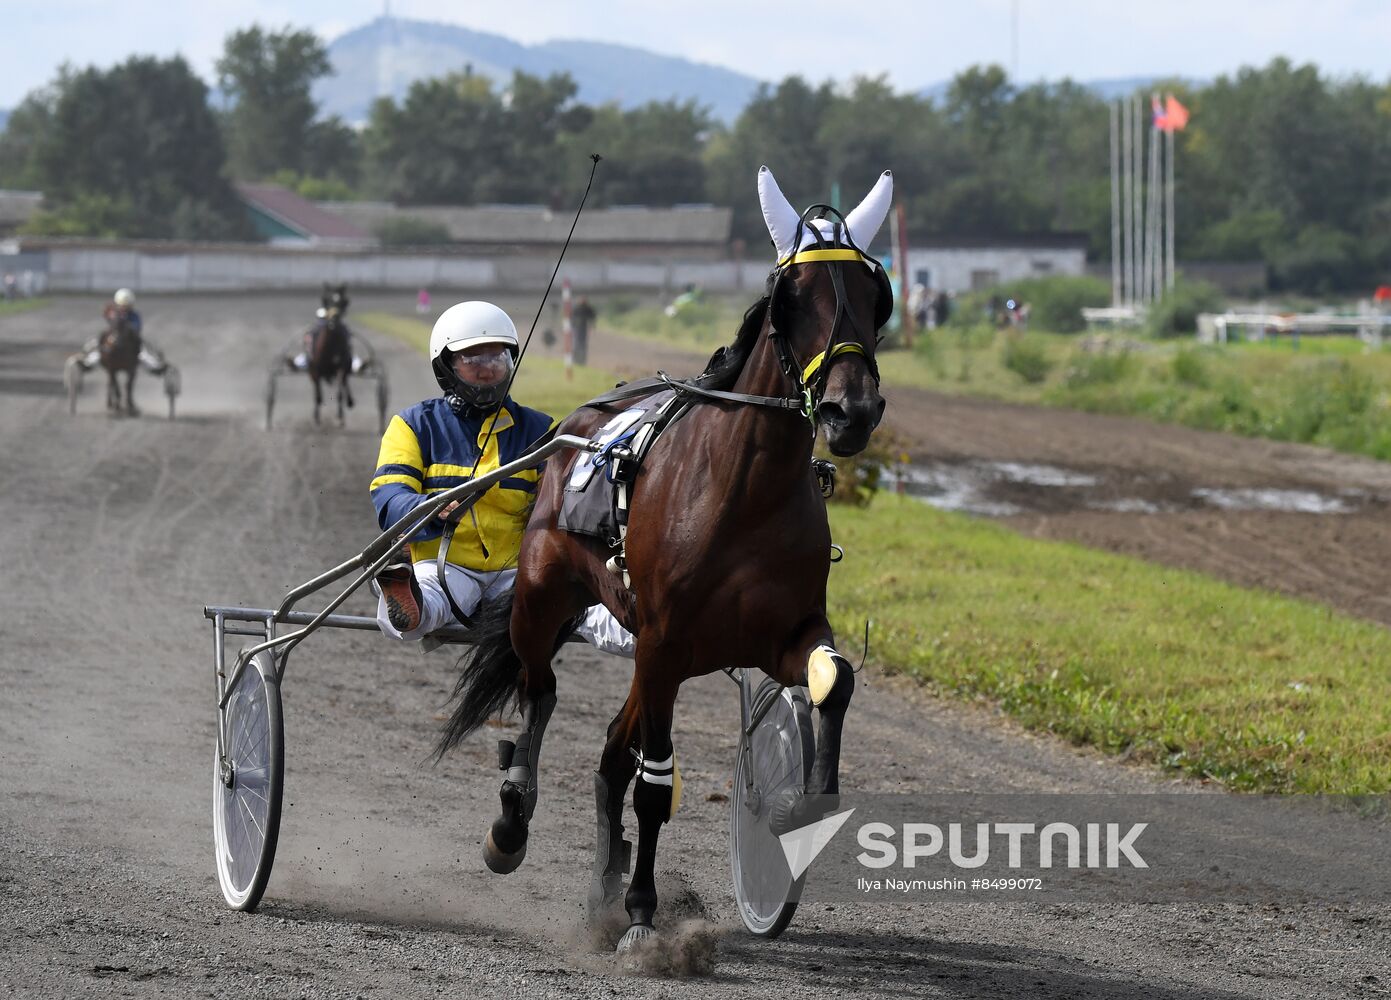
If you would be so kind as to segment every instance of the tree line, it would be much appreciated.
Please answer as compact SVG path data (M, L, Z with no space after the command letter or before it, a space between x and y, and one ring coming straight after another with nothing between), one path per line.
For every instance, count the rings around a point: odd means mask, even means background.
M913 235L998 236L1064 231L1085 233L1093 257L1107 258L1110 238L1109 113L1106 102L1075 82L1015 86L999 66L975 67L958 75L938 102L895 90L881 77L817 85L795 76L762 87L734 123L724 126L695 101L656 102L632 109L580 104L571 77L517 74L502 84L464 71L415 83L402 100L378 99L361 129L318 114L310 88L331 69L323 43L309 31L252 28L230 34L216 65L218 96L180 59L133 58L108 70L66 68L17 107L0 139L0 186L43 189L48 208L31 228L50 233L189 238L241 238L250 234L228 180L275 180L314 198L374 198L406 204L572 203L593 151L605 155L591 198L596 205L712 202L734 207L734 236L757 248L766 241L753 184L758 164L769 163L794 203L859 197L889 165ZM1264 260L1275 285L1313 292L1356 290L1391 276L1391 82L1328 78L1309 66L1278 59L1201 85L1167 85L1192 111L1189 126L1177 135L1178 253L1181 259ZM443 238L417 226L407 228L410 239Z

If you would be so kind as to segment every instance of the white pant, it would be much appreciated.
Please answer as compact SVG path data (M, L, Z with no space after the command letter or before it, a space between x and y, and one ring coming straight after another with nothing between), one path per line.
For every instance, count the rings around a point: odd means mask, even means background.
M390 624L385 599L379 594L377 621L383 633L394 638L409 640L419 639L455 622L448 600L441 586L434 559L415 562L413 568L421 594L421 621L415 629L403 633ZM492 598L512 587L516 574L515 569L487 572L470 570L453 564L445 564L450 593L464 614L472 614L485 598ZM629 658L634 656L635 638L622 627L608 610L601 604L589 608L576 630L579 636L600 650Z

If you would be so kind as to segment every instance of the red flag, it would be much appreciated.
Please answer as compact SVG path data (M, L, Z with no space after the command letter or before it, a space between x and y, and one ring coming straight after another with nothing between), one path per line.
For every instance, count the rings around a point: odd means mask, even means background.
M1168 130L1173 131L1183 130L1190 119L1188 109L1184 106L1172 95L1167 95L1165 110L1163 116L1165 123L1163 127Z

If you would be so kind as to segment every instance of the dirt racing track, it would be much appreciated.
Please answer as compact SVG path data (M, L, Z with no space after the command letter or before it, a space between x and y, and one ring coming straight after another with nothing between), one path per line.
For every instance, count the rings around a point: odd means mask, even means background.
M604 730L627 690L625 662L571 646L560 655L560 703L548 733L530 852L519 872L499 879L483 869L478 846L497 804L492 733L483 734L436 767L426 763L454 662L360 632L316 635L292 657L284 689L287 743L285 812L275 870L258 914L226 909L213 877L210 816L214 721L210 638L203 603L263 605L353 552L376 533L366 490L377 447L375 412L360 405L343 429L311 424L308 383L283 387L272 432L261 428L266 363L311 314L312 299L152 298L143 303L148 332L184 372L178 418L108 419L93 381L70 418L61 380L62 359L89 334L99 301L77 298L0 320L0 558L6 570L0 582L0 986L21 996L687 996L857 995L891 997L1336 997L1385 995L1391 988L1391 917L1386 909L1312 903L1269 905L804 904L786 935L771 943L746 937L732 909L726 841L736 710L733 687L719 675L684 688L673 735L686 784L684 807L662 836L658 883L667 945L644 966L626 969L610 953L615 930L587 931L582 915L593 844L592 775ZM902 682L866 671L846 723L843 782L865 790L1145 792L1172 788L1152 775L1024 733L987 711L927 701ZM1018 421L1008 408L889 394L890 410L908 431L921 420L921 455L1020 459L1001 443ZM1104 517L1071 531L1066 512L1017 514L1024 530L1067 537L1094 532L1094 542L1163 558L1187 545L1258 583L1274 562L1216 551L1209 540L1232 528L1210 511L1191 517L1190 539L1161 552ZM1372 602L1360 613L1386 621L1387 540L1372 529L1382 510L1372 507L1335 527L1362 574L1343 603ZM1037 460L1131 467L1145 460L1114 424L1078 422ZM399 408L434 390L424 363L401 345L373 336ZM1287 589L1335 600L1306 580L1340 575L1293 550L1272 555L1289 565ZM1221 460L1257 479L1275 446L1223 440ZM1290 480L1336 476L1307 464L1324 453L1292 451ZM1114 455L1064 454L1063 437L1085 451L1089 427ZM157 381L138 380L137 402L159 402ZM1379 466L1360 464L1369 491ZM1250 539L1279 528L1254 523Z

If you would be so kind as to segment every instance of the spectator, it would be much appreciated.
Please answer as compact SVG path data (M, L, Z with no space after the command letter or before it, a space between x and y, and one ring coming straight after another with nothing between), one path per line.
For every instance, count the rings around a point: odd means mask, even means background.
M589 332L597 317L596 311L589 302L586 296L581 296L572 312L573 348L573 363L581 365L587 364L587 349Z

